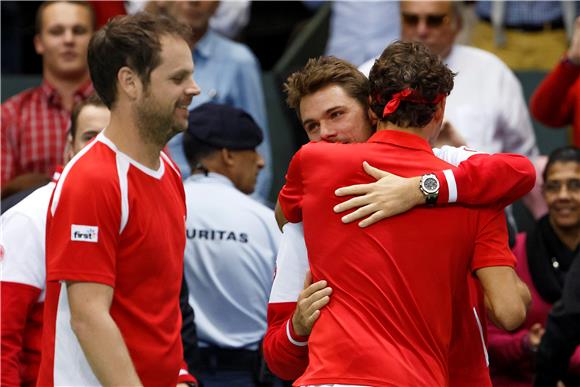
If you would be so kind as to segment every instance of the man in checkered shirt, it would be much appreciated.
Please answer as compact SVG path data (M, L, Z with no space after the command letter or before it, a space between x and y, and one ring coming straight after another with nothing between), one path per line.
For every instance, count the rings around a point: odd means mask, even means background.
M79 1L63 2L44 2L38 10L36 18L36 34L34 38L35 51L42 56L43 66L43 81L39 87L26 90L7 100L1 107L1 192L3 197L19 191L44 184L50 180L50 175L57 165L62 165L68 125L72 108L75 103L87 98L93 90L89 75L86 56L88 43L94 30L94 11L88 3Z

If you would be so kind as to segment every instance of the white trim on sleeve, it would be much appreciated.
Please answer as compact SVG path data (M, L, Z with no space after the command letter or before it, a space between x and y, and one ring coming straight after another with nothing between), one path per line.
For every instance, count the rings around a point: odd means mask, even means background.
M290 329L289 324L290 324L290 320L288 320L286 326L286 330L287 336L290 342L295 345L301 347L306 346L308 345L308 341L298 341L293 338L290 333Z
M443 171L443 173L446 179L448 187L449 196L448 203L455 203L457 200L457 187L455 178L453 172L449 169Z

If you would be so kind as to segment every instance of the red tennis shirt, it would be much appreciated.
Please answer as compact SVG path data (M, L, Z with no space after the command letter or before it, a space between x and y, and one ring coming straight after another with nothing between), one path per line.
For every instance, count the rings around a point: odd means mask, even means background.
M450 165L436 158L425 140L413 134L391 130L377 132L367 143L353 144L309 143L293 157L279 200L286 217L290 222L303 221L305 237L313 280L325 279L333 289L331 301L323 310L309 338L309 364L304 374L296 381L297 385L325 384L330 383L385 386L398 385L448 385L448 360L452 334L454 313L464 313L471 321L466 275L482 267L515 263L508 246L505 218L501 209L471 209L458 206L431 208L420 207L365 228L340 222L341 215L333 213L332 208L344 199L334 196L337 187L370 182L372 178L364 172L361 165L364 160L379 168L401 176L411 177L432 171L449 169Z
M183 267L183 254L185 243L185 203L183 186L177 169L165 155L161 154L159 170L152 170L136 162L118 150L112 142L101 133L95 140L74 157L66 167L53 193L48 213L46 248L47 272L47 289L45 306L42 355L38 385L99 385L70 325L70 314L65 281L93 282L111 286L114 290L110 313L119 328L137 372L144 385L165 386L176 386L183 358L180 330L181 318L179 299Z

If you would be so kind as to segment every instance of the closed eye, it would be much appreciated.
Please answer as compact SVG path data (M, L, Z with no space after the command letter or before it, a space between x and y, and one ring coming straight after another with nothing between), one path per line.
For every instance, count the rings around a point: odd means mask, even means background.
M335 112L331 112L330 116L332 119L337 118L343 115L344 113L341 111L333 111Z
M311 123L313 124L308 124L305 126L305 130L309 133L312 133L318 130L320 126L316 123Z

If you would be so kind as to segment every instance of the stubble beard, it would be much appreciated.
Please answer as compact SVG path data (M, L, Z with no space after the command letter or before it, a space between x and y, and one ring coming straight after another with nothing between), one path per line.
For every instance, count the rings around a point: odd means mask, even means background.
M157 146L161 149L166 146L169 140L177 134L185 130L175 120L174 116L175 110L170 113L165 113L161 107L147 94L143 101L135 106L135 110L136 120L139 133L143 140L147 143L153 144Z

